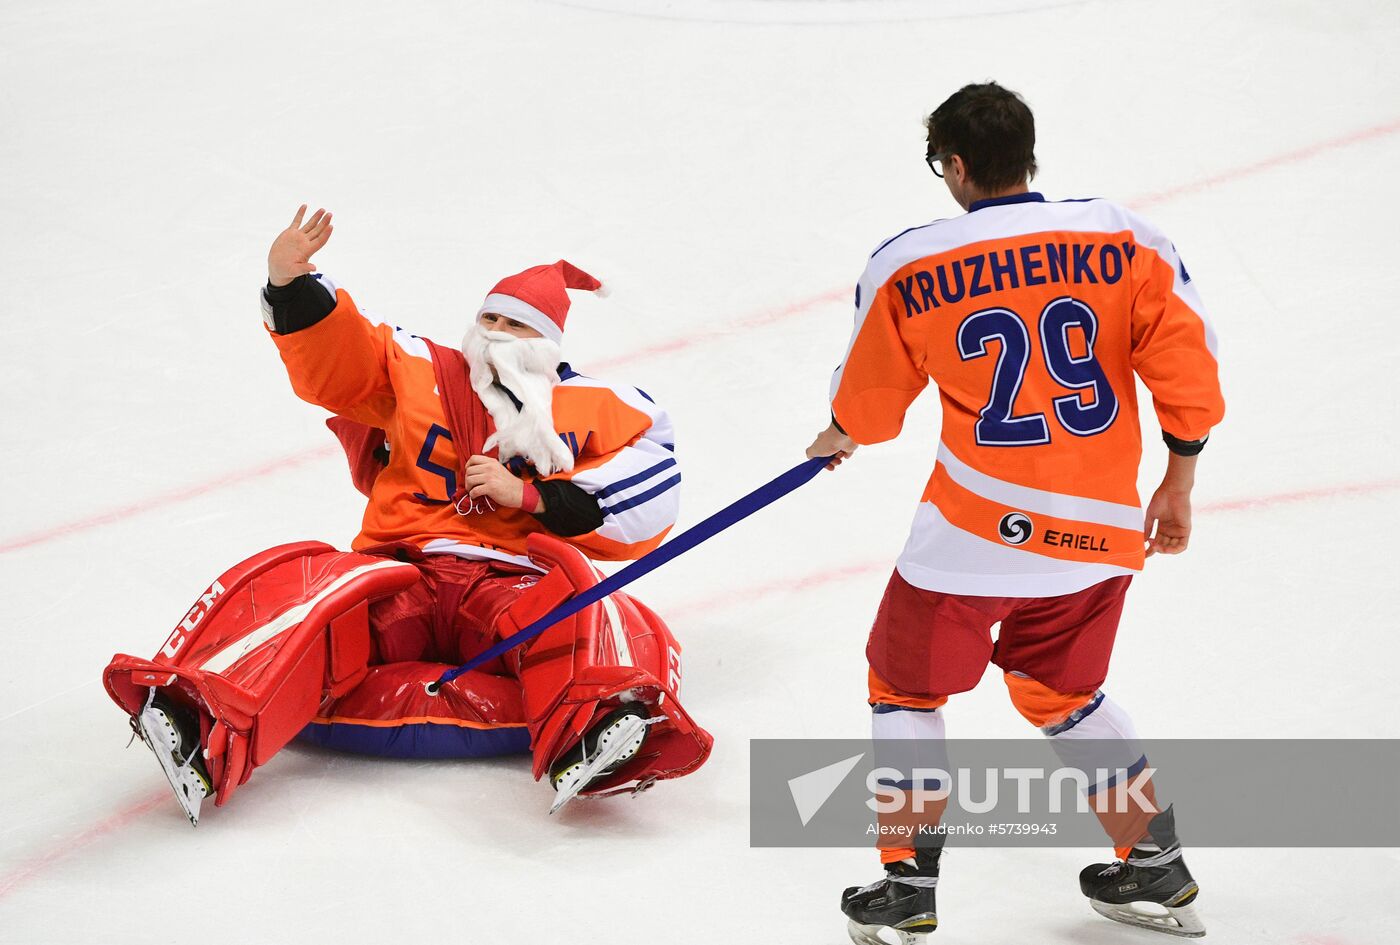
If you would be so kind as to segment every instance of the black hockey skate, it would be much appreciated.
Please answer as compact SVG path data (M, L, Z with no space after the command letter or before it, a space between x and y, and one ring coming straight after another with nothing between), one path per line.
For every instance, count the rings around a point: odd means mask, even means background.
M841 909L848 918L848 933L855 945L887 945L878 935L884 927L895 931L901 945L921 945L937 927L935 894L942 848L918 849L914 861L905 860L886 865L885 877L869 886L848 888L842 895Z
M1169 808L1153 818L1149 826L1149 838L1134 846L1127 859L1108 864L1092 864L1080 873L1080 886L1095 911L1108 918L1123 923L1179 936L1200 937L1206 932L1194 905L1199 889L1183 859L1180 843L1175 836L1173 811Z
M549 776L557 795L549 813L556 812L595 781L616 771L635 755L645 741L648 727L664 720L665 716L651 717L647 706L640 702L626 702L611 711L593 726L576 745L551 765Z
M154 753L174 792L177 800L193 826L198 824L201 801L213 795L212 782L202 754L199 717L195 711L179 704L152 688L141 713L131 721L133 730Z

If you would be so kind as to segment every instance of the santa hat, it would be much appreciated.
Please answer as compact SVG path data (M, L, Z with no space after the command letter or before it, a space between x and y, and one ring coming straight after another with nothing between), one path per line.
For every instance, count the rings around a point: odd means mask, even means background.
M564 324L571 303L566 289L588 290L603 296L607 294L600 281L563 259L553 264L536 266L503 279L490 291L477 315L489 312L508 317L529 326L557 344L562 342Z

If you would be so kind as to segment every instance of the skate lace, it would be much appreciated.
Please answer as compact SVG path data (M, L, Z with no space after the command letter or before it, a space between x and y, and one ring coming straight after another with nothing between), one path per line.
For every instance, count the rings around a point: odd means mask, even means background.
M886 884L892 884L897 883L918 888L936 888L938 881L938 876L908 875L888 875L860 889L856 895L861 895L875 890Z
M877 889L888 882L888 878L882 878L862 888L858 891L857 895L863 895Z
M935 888L938 882L938 877L932 876L911 875L907 876L892 877L890 881L918 888Z
M178 769L181 774L185 774L193 769L193 764L196 754L201 749L197 742L193 752L182 751L183 760ZM152 707L157 691L155 687L149 687L149 692L142 711ZM133 722L133 737L139 734L139 728Z
M1173 845L1166 850L1144 851L1140 853L1135 849L1128 859L1130 865L1142 868L1148 868L1165 866L1179 859L1182 854L1182 849L1179 843Z
M1099 877L1104 878L1116 875L1126 867L1126 861L1120 860L1109 865L1098 874Z

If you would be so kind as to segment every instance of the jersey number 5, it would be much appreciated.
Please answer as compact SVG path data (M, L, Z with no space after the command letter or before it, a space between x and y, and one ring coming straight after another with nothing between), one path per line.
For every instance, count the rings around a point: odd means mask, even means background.
M435 423L431 425L416 461L417 467L444 480L446 499L435 499L421 492L415 492L414 497L424 502L439 504L452 500L457 488L456 471L432 461L431 456L439 438L452 442L450 431Z
M1060 426L1077 436L1091 436L1105 431L1115 420L1120 404L1093 352L1098 328L1096 315L1087 304L1069 297L1061 297L1047 304L1039 319L1041 350L1048 372L1057 383L1074 391L1091 389L1093 399L1086 405L1077 393L1053 399L1053 407ZM1050 442L1050 429L1043 413L1014 416L1014 406L1030 360L1030 334L1024 321L1015 312L1004 308L991 308L972 314L958 328L957 341L961 358L965 361L988 355L987 342L996 337L1000 342L1000 351L994 371L990 396L974 428L978 445L1001 447L1036 445ZM1087 352L1079 358L1070 350L1069 328L1080 327L1087 342Z

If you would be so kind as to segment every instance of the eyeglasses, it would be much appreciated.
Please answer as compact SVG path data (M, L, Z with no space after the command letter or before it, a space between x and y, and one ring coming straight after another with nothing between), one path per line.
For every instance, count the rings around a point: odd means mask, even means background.
M945 176L939 164L952 156L954 152L949 151L935 154L928 154L926 157L926 162L935 175L941 179Z

